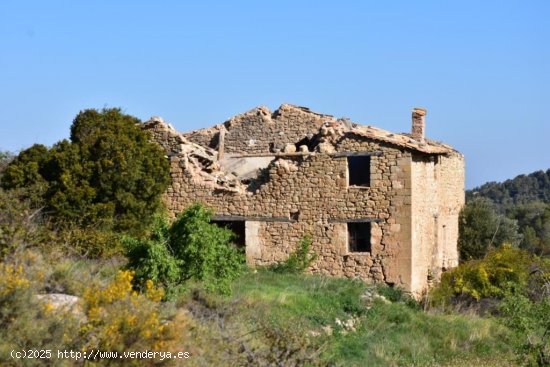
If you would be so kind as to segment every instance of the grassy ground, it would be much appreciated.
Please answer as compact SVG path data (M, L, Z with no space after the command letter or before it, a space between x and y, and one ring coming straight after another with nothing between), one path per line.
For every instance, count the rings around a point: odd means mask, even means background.
M232 284L232 296L226 297L205 292L200 284L191 285L177 301L166 303L147 301L141 298L134 311L127 309L134 296L124 296L103 307L104 315L92 331L110 343L108 320L117 321L119 337L125 338L119 349L151 349L150 345L135 337L142 322L135 325L130 322L134 313L142 309L151 311L171 333L165 337L167 350L188 351L192 357L184 363L190 366L470 366L501 366L514 365L513 334L493 320L472 315L445 314L427 312L400 292L389 288L376 288L354 280L258 271L245 274ZM124 262L120 259L98 261L57 258L51 261L31 252L19 262L25 267L20 274L0 274L0 289L9 290L18 276L31 280L29 288L0 299L0 310L7 325L0 333L0 350L17 345L46 348L71 348L82 345L77 329L82 334L82 324L71 325L65 319L60 323L43 311L32 295L39 293L66 293L83 297L92 285L105 289L116 277L117 271ZM51 341L49 328L55 328L56 335L67 335L68 341ZM0 364L15 365L13 359L0 359ZM10 316L15 310L19 321L14 323ZM105 361L96 365L109 365L113 361ZM28 360L27 365L35 365Z
M498 366L514 365L510 333L490 319L464 315L445 315L428 313L399 293L388 289L376 289L352 280L299 275L281 274L262 271L243 276L233 285L233 294L229 299L191 292L187 297L187 306L194 311L194 317L212 320L212 313L217 313L216 322L209 327L223 324L222 334L226 334L225 339L238 344L240 351L249 350L251 358L263 358L262 350L281 350L280 358L290 353L289 366L295 362L294 357L308 365L363 366L467 366L471 365ZM385 294L395 302L391 303L375 297L365 300L360 297L367 292ZM236 333L246 337L237 338Z

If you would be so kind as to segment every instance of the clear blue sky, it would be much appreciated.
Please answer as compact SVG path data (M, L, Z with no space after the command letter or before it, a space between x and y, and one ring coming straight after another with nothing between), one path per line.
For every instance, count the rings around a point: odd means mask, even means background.
M314 110L399 132L410 130L410 110L417 105L428 108L427 137L452 144L466 155L468 187L550 167L550 1L194 1L5 1L0 2L0 149L16 151L36 143L51 144L69 135L69 127L75 115L84 108L122 107L125 112L143 119L159 114L181 131L209 126L261 104L274 109L285 102L307 106Z

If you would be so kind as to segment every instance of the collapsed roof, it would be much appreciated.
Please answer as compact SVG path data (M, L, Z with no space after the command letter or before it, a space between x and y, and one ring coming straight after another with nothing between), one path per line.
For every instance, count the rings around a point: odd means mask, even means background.
M280 159L303 155L334 152L334 147L341 138L347 135L353 135L377 141L424 154L447 154L455 151L451 146L424 138L414 139L412 134L397 134L376 127L357 124L347 119L337 119L330 115L315 113L304 107L285 104L272 113L267 107L261 106L233 117L222 124L181 134L157 116L144 123L144 128L156 134L156 139L165 149L169 156L179 158L188 174L196 181L211 186L212 188L235 192L244 192L251 180L258 176L259 172ZM273 132L278 123L289 123L291 116L297 116L306 121L308 132L300 131L285 135L284 129L276 134L279 142L287 140L284 145L272 146L267 150L253 153L243 152L224 152L223 136L237 127L246 128L246 124L253 119L263 127L269 128L269 134ZM255 139L249 139L246 148L256 144ZM258 132L256 128L251 130L251 134ZM242 140L248 136L238 136Z

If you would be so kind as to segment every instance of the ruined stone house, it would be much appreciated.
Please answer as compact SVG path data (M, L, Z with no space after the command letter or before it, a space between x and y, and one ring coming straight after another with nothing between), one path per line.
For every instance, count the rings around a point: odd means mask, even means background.
M143 125L166 151L171 163L172 182L166 194L167 207L174 215L196 201L215 210L214 221L233 230L237 235L236 244L244 247L248 265L257 266L285 260L304 235L311 235L318 258L308 271L315 273L358 278L371 282L385 282L419 294L446 269L457 265L458 214L464 203L464 160L462 155L450 146L425 138L425 110L417 108L412 111L412 131L408 134L399 134L310 111L306 108L285 104L272 113L267 107L258 107L213 127L182 134L159 118L153 118Z

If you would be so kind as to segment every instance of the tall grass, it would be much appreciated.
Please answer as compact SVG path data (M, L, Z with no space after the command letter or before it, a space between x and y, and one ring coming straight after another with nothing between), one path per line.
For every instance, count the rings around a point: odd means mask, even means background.
M432 314L422 311L420 307L397 290L379 289L354 280L292 274L277 274L267 271L259 271L242 277L233 284L233 296L227 299L211 297L205 302L210 310L222 310L226 332L233 327L241 333L251 332L254 337L239 341L253 344L256 352L273 347L264 333L275 330L285 333L289 343L298 344L305 354L316 355L308 365L357 366L466 366L476 362L485 365L509 365L508 361L513 359L510 339L514 337L508 330L492 320L471 315L458 315ZM384 293L391 296L396 302L389 302L377 297L366 300L361 297L368 290L371 294ZM352 328L345 326L346 321L353 324ZM301 343L296 343L297 336Z

